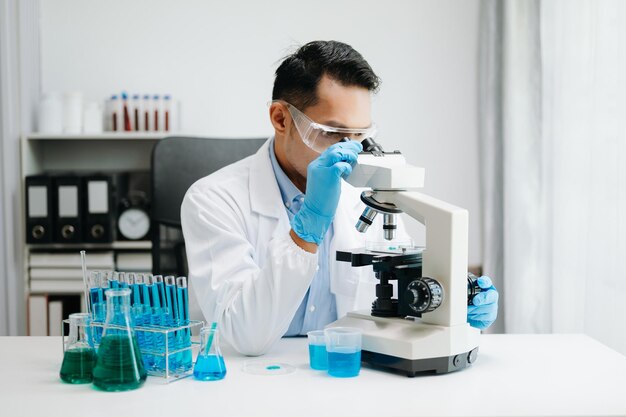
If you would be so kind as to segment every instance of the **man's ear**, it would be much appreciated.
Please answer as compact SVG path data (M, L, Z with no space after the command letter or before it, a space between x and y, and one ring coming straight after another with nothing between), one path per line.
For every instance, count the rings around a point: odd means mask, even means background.
M287 129L286 123L288 118L287 115L288 109L286 105L280 102L273 102L270 106L269 110L270 120L277 134L284 134Z

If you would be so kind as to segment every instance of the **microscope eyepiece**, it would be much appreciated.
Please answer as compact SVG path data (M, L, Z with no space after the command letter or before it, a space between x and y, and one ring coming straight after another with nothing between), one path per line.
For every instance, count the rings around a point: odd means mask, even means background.
M363 147L363 151L366 152L377 153L381 153L384 151L383 150L382 146L375 142L373 138L365 138L361 143Z

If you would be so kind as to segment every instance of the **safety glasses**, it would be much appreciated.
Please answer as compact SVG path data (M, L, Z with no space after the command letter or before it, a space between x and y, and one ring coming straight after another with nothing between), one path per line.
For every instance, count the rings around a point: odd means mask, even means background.
M316 123L290 103L280 100L284 104L287 106L299 134L305 144L310 148L319 153L323 152L330 146L339 142L344 138L357 141L361 141L366 138L374 138L377 132L376 125L374 124L367 128L358 129L346 128L340 128Z

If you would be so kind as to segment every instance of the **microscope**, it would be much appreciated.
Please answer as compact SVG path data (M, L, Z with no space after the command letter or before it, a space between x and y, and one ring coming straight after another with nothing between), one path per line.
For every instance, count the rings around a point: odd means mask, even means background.
M424 185L424 169L410 165L399 151L385 152L379 144L368 138L363 141L363 152L359 153L358 162L347 181L356 187L369 189L360 195L366 207L355 226L361 232L365 232L378 214L383 216L384 241L392 242L396 235L397 215L404 212L426 226L426 247L417 247L412 245L360 248L337 252L336 261L350 262L353 267L372 265L379 282L376 286L376 297L370 310L350 312L327 327L354 327L362 330L362 361L376 367L391 369L412 377L424 372L442 374L462 369L473 363L477 357L480 331L467 324L467 306L480 290L473 275L468 275L468 211L416 191ZM390 281L397 281L397 299L393 298L393 285Z

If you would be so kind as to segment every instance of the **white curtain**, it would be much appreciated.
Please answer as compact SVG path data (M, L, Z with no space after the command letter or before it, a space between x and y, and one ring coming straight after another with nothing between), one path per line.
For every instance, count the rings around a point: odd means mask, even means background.
M34 113L39 97L39 0L0 0L0 335L24 335L26 331L26 305L25 284L23 269L23 229L21 211L20 151L19 153L20 135L31 133L34 122Z
M618 0L484 1L482 5L481 95L481 149L483 168L483 196L485 203L485 272L501 276L503 323L505 332L584 332L626 354L626 193L626 3Z

